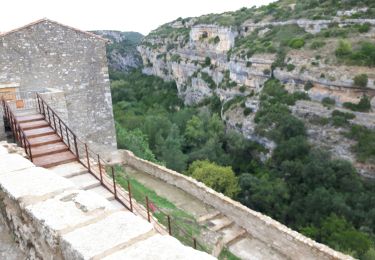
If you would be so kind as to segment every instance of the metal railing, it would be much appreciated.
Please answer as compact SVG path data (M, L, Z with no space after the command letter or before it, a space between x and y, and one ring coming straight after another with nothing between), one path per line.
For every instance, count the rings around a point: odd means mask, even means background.
M25 152L30 159L33 162L33 158L31 149L31 145L24 132L16 118L16 117L12 110L10 105L7 103L10 101L6 101L3 96L1 99L2 103L4 122L5 120L4 124L9 126L12 132L16 142L22 147L25 149Z
M200 247L201 250L206 250L193 236L173 222L173 218L169 214L158 207L155 203L150 200L146 194L143 196L145 200L136 201L133 197L131 184L129 178L122 182L117 181L116 173L114 167L109 165L96 153L90 149L86 143L80 140L77 136L48 104L44 100L40 94L36 93L37 104L37 108L64 143L68 146L70 151L75 155L77 159L101 184L105 188L112 193L117 201L133 213L142 217L152 224L159 233L172 235L180 239L183 235L185 243L190 245L196 249ZM153 216L150 208L154 208L157 212L163 216L162 218ZM191 244L186 242L191 240ZM162 219L164 221L158 221Z

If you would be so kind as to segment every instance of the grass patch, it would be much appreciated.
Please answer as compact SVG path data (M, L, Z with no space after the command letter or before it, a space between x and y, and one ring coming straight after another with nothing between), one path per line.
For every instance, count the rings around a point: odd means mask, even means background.
M146 196L148 196L149 202L153 204L157 209L152 214L158 221L166 227L168 226L167 218L166 214L170 215L171 219L171 223L172 235L184 244L193 247L193 237L198 237L202 228L197 222L194 217L183 210L177 207L171 202L165 198L160 196L154 191L145 186L136 180L135 178L129 177L121 166L115 166L116 176L116 180L124 189L128 190L128 185L127 181L129 178L133 198L140 204L146 207ZM202 245L197 249L207 251L206 246Z
M218 258L220 260L240 260L242 259L238 257L231 253L227 248L223 248L223 249L220 254Z

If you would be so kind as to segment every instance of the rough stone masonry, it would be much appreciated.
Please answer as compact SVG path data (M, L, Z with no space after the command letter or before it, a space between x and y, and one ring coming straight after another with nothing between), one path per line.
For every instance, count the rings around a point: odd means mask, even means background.
M43 91L47 88L52 88L64 91L66 99L68 114L68 124L78 136L89 143L99 154L107 154L117 148L112 106L106 52L106 46L107 40L96 35L66 26L47 19L43 19L9 32L0 34L0 85L17 84L19 92L28 91Z

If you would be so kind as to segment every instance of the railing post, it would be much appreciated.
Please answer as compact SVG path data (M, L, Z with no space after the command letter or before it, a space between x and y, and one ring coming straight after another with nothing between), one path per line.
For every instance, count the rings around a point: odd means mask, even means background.
M49 109L48 105L47 107L48 121L50 124L51 122Z
M69 138L68 129L65 125L66 135L67 141L69 149L71 148L70 142Z
M38 105L39 112L42 113L41 106L40 105L40 101L39 96L36 92L36 96Z
M53 120L54 124L54 130L57 132L56 122L55 117L55 113L52 113Z
M117 199L117 191L116 187L115 176L114 168L115 167L111 166L112 175L113 181L114 191L115 199Z
M73 134L73 136L75 148L77 158L79 161L79 155L77 143L77 139L75 134Z
M132 199L131 187L129 179L127 180L128 186L129 201L130 203L130 211L133 212L133 208Z
M196 249L197 249L197 243L196 238L193 237L193 248Z
M62 130L61 121L60 117L58 117L59 123L59 127L62 140L63 139L63 135Z
M167 215L168 225L169 236L170 235L172 235L171 224L171 222L170 215Z
M148 222L151 222L150 216L149 201L148 196L146 196L146 202L147 214Z
M103 184L103 183L102 168L100 160L100 158L99 154L97 154L98 162L99 167L100 179L101 184Z
M87 163L89 172L91 172L90 164L88 150L87 144L85 142L85 147L86 155Z

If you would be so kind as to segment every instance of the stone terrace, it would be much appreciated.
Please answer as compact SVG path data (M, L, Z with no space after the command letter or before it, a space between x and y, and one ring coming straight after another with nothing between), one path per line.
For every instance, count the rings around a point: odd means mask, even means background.
M37 167L21 155L16 153L10 153L3 143L0 148L0 221L7 223L20 247L29 259L158 259L216 259L207 254L182 245L179 241L172 237L158 234L151 224L130 212L113 206L108 200L93 192L79 189L69 180L49 170Z

